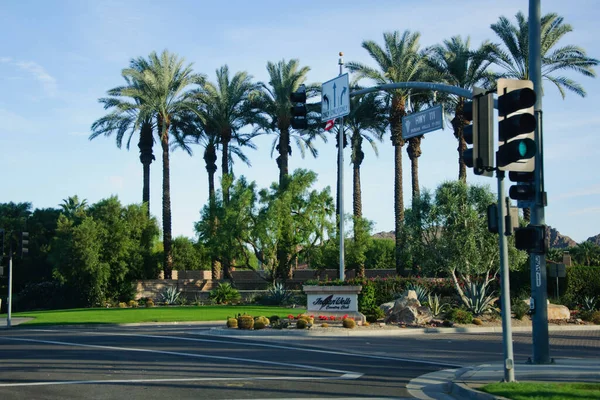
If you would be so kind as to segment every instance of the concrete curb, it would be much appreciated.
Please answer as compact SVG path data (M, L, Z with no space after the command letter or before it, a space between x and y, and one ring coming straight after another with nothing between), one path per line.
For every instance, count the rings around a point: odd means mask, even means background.
M377 330L373 329L365 330L357 330L337 328L326 330L299 330L293 329L271 330L243 330L232 328L219 328L208 329L207 334L219 336L318 336L325 337L329 336L336 337L346 336L357 337L384 337L405 336L423 334L443 334L466 333L502 333L502 327L476 328L468 327L446 328L425 328L387 329ZM600 326L596 325L579 325L577 326L549 326L549 332L572 331L600 330ZM513 327L513 332L531 332L531 327Z
M451 381L451 387L450 394L454 397L461 399L482 400L487 400L506 399L503 397L501 397L490 394L476 390L463 383Z

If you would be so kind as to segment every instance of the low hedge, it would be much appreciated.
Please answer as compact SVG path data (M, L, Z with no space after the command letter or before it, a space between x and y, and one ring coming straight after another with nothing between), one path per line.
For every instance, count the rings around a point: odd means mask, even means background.
M599 296L600 292L600 266L572 266L567 267L566 290L563 297L566 303L575 304L581 301L585 297Z

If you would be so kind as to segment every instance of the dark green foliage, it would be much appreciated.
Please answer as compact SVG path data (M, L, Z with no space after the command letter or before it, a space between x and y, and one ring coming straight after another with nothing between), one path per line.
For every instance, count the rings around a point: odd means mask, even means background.
M600 292L600 267L578 266L573 266L571 267L567 267L567 276L566 280L567 288L564 297L565 303L570 304L574 304L576 303L586 296L597 296Z
M360 312L366 315L377 315L377 311L375 311L379 309L379 305L376 301L376 288L374 282L369 280L362 280L362 289L358 297L358 308Z
M173 241L173 268L176 270L210 270L210 257L207 249L200 243L194 244L192 240L183 236L178 236Z
M395 241L392 239L373 239L369 244L366 252L365 269L387 269L395 267Z
M380 317L379 317L376 315L366 315L366 318L367 322L372 323L376 323ZM383 310L381 313L383 314Z
M58 309L64 309L73 307L68 291L61 283L54 281L45 281L47 282L30 283L25 285L17 294L13 296L13 311L19 312L33 310Z
M473 319L473 315L468 311L458 308L454 308L450 310L451 311L447 314L446 318L451 321L461 324L468 324L472 323Z
M525 315L529 312L530 308L526 302L520 299L518 299L512 302L514 303L511 305L511 309L516 319L521 320L523 319Z
M266 305L284 305L289 304L292 298L292 292L286 289L284 284L280 282L275 283L268 289L266 294L261 298L260 303Z
M307 328L309 324L306 319L298 319L296 322L296 328L299 329L305 329Z

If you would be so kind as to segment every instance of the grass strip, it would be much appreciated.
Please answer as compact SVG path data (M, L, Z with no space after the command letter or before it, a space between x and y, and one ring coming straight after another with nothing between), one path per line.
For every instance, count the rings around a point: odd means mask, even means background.
M223 321L228 317L233 317L244 313L254 316L264 316L269 317L275 315L285 317L290 314L297 315L304 312L306 309L265 306L178 306L173 307L127 308L94 308L27 312L13 313L13 318L22 317L35 318L22 324L30 326L35 325L62 325L85 324L115 324L157 322Z
M494 383L483 386L480 390L484 392L514 400L571 400L575 399L580 400L600 400L600 383L553 383L531 382L512 382L510 383Z

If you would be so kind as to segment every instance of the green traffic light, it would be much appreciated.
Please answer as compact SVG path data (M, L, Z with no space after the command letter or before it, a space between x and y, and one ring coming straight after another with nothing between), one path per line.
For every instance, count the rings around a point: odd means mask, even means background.
M518 149L519 149L519 153L522 158L526 156L528 151L528 147L525 141L520 141Z

